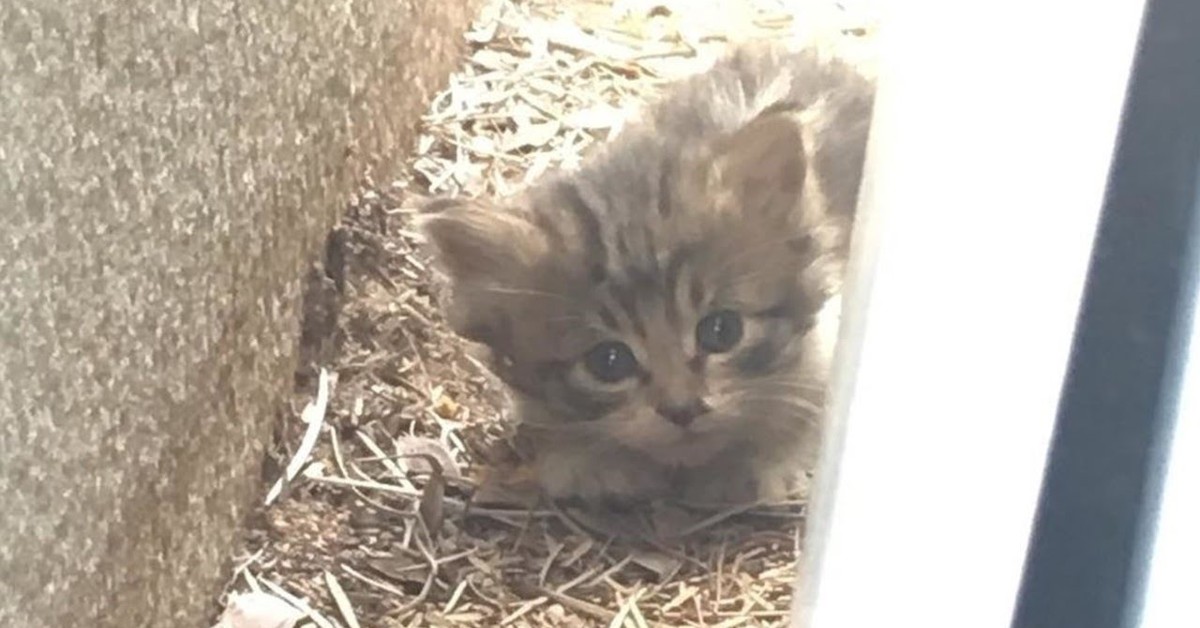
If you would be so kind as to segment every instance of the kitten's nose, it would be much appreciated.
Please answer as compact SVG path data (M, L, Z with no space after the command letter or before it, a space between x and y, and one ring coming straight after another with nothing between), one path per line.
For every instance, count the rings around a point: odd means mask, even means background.
M681 427L685 427L689 425L698 417L712 410L702 399L697 398L690 402L682 405L676 404L665 404L661 405L656 408L659 414L671 422Z

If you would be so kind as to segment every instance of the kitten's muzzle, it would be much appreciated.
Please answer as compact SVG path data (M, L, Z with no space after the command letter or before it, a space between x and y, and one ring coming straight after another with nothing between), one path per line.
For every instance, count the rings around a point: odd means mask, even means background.
M699 417L709 412L712 408L702 399L697 398L687 403L679 405L673 404L667 404L659 405L656 409L658 414L672 423L681 427L687 427Z

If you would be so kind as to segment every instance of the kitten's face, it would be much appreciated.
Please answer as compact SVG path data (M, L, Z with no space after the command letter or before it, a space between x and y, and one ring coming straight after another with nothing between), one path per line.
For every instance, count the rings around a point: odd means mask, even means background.
M805 159L799 131L783 114L756 120L740 132L677 152L656 152L652 138L631 138L622 148L638 158L615 154L573 178L554 180L532 191L517 209L443 200L424 226L451 281L450 321L460 333L491 347L495 371L519 395L525 422L550 434L571 432L614 441L645 452L664 464L696 465L733 441L779 438L793 443L796 431L813 432L820 401L819 368L806 339L830 290L829 255L817 210L806 207Z

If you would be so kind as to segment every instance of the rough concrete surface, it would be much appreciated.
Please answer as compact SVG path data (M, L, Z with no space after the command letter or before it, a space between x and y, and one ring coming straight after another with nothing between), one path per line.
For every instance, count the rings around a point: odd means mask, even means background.
M0 330L0 626L200 626L208 619L241 514L259 491L260 454L294 367L299 293L304 270L355 182L386 177L412 141L412 127L452 63L475 0L297 0L283 4L256 0L61 0L9 0L0 9Z

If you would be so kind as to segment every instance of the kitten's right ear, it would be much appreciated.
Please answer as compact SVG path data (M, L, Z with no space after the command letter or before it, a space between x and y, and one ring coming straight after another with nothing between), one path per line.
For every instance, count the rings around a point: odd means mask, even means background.
M718 189L733 196L740 214L761 217L785 217L797 209L803 191L807 172L806 152L800 125L787 110L761 114L728 137L717 142L714 148L716 170L718 174Z
M449 199L434 199L422 208L423 215L417 219L417 227L426 237L434 249L435 257L455 283L508 283L530 269L548 254L547 237L534 225L514 212L471 200Z

